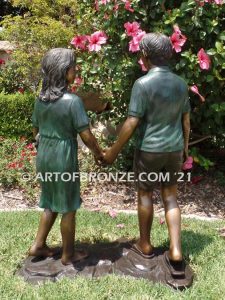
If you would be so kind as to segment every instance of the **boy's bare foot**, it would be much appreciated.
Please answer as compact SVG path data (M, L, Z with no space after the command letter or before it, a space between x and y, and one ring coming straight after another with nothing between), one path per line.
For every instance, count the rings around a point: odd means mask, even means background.
M170 249L168 253L168 256L170 260L178 262L183 260L183 258L181 252L176 249Z
M88 257L89 255L87 251L83 250L76 250L73 256L74 257L70 257L62 256L61 261L63 265L69 265L75 263Z
M183 276L181 277L185 276L185 262L182 260L171 260L169 256L169 251L165 251L164 256L165 262L172 276L178 277Z
M35 245L33 245L29 250L29 256L33 256L46 257L51 257L55 255L59 254L61 249L59 247L51 248L46 245L42 247L39 247Z

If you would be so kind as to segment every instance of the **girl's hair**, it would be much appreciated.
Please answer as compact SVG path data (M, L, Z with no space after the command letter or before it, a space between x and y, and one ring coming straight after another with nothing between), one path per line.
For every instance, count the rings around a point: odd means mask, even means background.
M142 39L140 43L140 49L145 57L149 59L153 65L159 66L166 65L167 65L169 60L172 56L173 52L172 44L170 40L170 38L163 34L159 33L150 33L145 35Z
M75 67L76 63L75 55L73 50L69 49L61 48L56 48L48 51L44 57L42 61L42 75L43 79L41 91L39 95L39 99L46 102L49 101L55 101L61 97L67 91L68 83L66 78L67 72L71 67Z

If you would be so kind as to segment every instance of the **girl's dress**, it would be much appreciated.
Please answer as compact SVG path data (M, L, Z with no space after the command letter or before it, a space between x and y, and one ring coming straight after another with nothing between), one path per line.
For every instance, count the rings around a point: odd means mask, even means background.
M41 193L39 207L46 208L50 209L54 212L65 213L77 210L81 206L80 189L80 181L78 177L78 155L77 134L89 128L89 121L82 101L77 95L66 93L55 102L44 102L39 99L36 100L32 117L33 126L39 128L40 137L37 154L36 163L37 177L41 182Z

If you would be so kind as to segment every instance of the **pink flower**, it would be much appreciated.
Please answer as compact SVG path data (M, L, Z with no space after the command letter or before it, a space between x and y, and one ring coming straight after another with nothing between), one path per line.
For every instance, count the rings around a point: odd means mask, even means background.
M0 60L0 65L4 65L5 64L5 60L1 59Z
M143 62L141 58L138 62L140 65L142 69L142 71L145 71L143 72L148 71Z
M111 1L109 0L101 0L101 4L105 5Z
M189 170L192 169L193 165L193 159L190 155L185 162L183 164L182 168L185 172L185 170Z
M206 53L203 48L201 48L198 53L199 54L197 54L200 67L202 69L208 70L210 67L211 62L210 58Z
M113 8L114 11L117 11L119 9L119 5L117 3Z
M176 25L174 25L174 31L171 37L170 38L171 41L176 52L181 52L181 48L185 43L187 39L185 35L182 34L178 26Z
M106 20L108 20L110 16L106 13L105 13L103 18Z
M117 224L116 227L119 228L124 228L125 226L125 224L121 223L123 224Z
M160 225L163 225L165 222L166 221L162 218L161 217L159 221Z
M70 89L71 94L72 93L76 93L77 87L76 86L72 86Z
M219 5L225 4L224 3L224 1L222 0L215 0L214 2Z
M108 37L106 35L103 31L98 31L92 34L92 35L87 37L89 42L89 43L88 47L89 51L95 51L97 52L101 50L101 45L106 43Z
M110 217L115 218L117 217L117 212L113 210L111 210L108 212Z
M96 11L99 11L99 4L98 0L95 0L95 7Z
M191 86L190 89L191 91L199 96L201 101L204 102L205 100L204 96L202 96L199 92L198 87L195 85Z
M18 93L24 94L24 88L19 88L18 91Z
M9 168L15 169L17 167L17 163L9 163L8 165L8 169Z
M128 36L136 36L140 28L140 24L136 22L131 23L129 22L128 22L124 24L124 28L126 29L126 32Z
M180 30L178 25L174 25L173 28L174 29L174 33L179 34L181 34L181 30Z
M72 92L70 93L75 93L79 87L83 82L83 79L80 77L76 77L74 81L74 85L72 86L70 90Z
M80 35L76 36L72 39L71 44L75 47L80 49L85 50L86 47L87 37L86 35Z
M28 149L34 150L33 149L34 147L32 143L29 144L25 147Z
M119 9L119 5L115 2L115 4L113 8L114 11L117 11Z
M146 33L145 31L139 30L139 31L136 36L133 36L133 38L129 43L129 51L132 52L136 52L140 50L139 44L143 37Z
M224 0L196 0L196 1L200 6L204 6L205 3L214 3L218 5L220 5L224 4Z
M125 9L133 13L134 11L134 9L132 9L131 4L129 0L124 0L126 1L123 0L124 3L125 1Z
M80 77L76 77L74 81L74 83L78 86L79 86L83 83L83 79Z
M203 180L203 176L196 176L192 178L191 182L192 184L196 184Z

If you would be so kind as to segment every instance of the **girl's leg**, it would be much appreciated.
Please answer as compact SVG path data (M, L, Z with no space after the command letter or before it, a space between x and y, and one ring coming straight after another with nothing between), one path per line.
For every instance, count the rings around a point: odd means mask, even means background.
M139 188L138 191L138 214L139 224L140 238L138 242L137 241L137 245L144 254L151 254L153 250L153 246L151 244L150 239L150 235L153 219L153 203L152 198L153 192L151 191L146 191Z
M61 231L63 247L63 251L61 260L64 265L66 265L71 264L84 258L87 257L87 253L83 251L73 251L75 250L74 246L75 240L75 217L76 211L72 212L71 212L63 214L61 221Z
M46 244L47 237L55 221L58 214L55 212L53 212L49 209L45 209L41 217L37 234L33 245L32 246L29 251L29 255L34 256L52 256L57 252L55 251L59 249L53 249L49 248Z
M169 258L174 261L181 261L182 259L181 238L181 216L180 209L177 202L177 184L172 186L166 187L167 186L162 186L162 198L164 203L165 211L165 215L169 233L170 241L170 243Z

